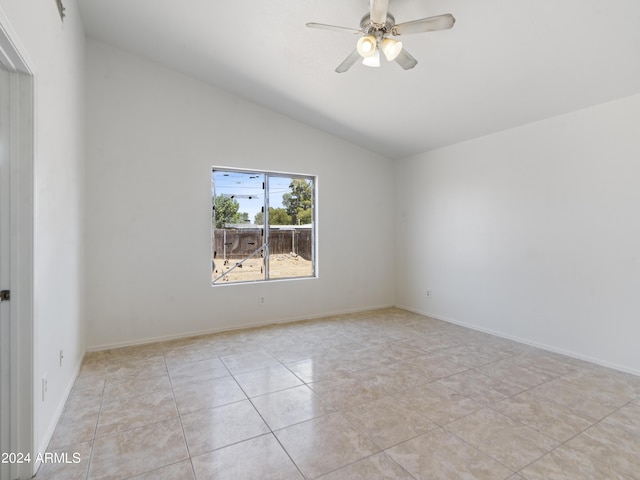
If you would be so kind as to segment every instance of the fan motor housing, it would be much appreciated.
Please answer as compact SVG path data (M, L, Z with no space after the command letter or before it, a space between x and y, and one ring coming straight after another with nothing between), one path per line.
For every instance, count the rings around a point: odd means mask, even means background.
M367 14L362 17L360 24L360 26L366 35L372 35L377 32L381 32L384 34L390 33L395 24L395 19L392 14L388 13L384 24L377 24L371 21L370 14Z

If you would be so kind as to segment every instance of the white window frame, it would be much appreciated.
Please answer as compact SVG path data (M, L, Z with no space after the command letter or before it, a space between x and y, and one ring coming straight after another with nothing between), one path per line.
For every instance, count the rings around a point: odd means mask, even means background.
M238 173L247 175L264 175L264 188L262 212L263 212L263 222L261 227L263 231L263 244L250 255L237 264L241 264L262 250L264 258L264 278L253 280L226 282L220 282L221 279L232 271L232 269L216 277L212 276L212 286L229 285L238 285L250 283L314 279L318 277L317 258L318 254L317 247L318 243L317 234L318 177L318 175L277 171L220 166L211 166L211 185L212 211L215 215L215 200L216 194L213 176L214 172ZM269 270L270 258L271 253L269 247L270 239L269 216L269 182L271 178L286 178L310 180L312 185L312 192L311 245L311 259L312 271L310 275L285 277L277 277L271 278ZM211 228L211 238L212 274L214 270L215 254L215 225L212 221Z

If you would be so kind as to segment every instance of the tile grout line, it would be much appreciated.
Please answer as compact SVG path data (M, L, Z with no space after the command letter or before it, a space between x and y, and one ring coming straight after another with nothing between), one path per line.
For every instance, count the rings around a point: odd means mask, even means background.
M303 479L309 480L303 473L298 465L291 456L287 449L284 446L269 424L265 419L262 414L255 405L252 400L252 397L249 396L236 379L234 374L231 374L236 382L245 395L252 406L269 430L270 435L275 439L278 444L290 460L300 474ZM274 356L280 363L283 367L287 368L281 361ZM289 387L292 388L297 388L295 387ZM283 389L283 391L288 389ZM260 395L255 397L262 396ZM264 395L268 395L268 393Z
M93 437L91 441L91 449L89 461L87 466L86 479L89 480L93 458L93 457L97 435L97 431L100 420L100 416L102 412L102 408L107 381L108 376L105 371L105 376L104 376L102 392L100 396L100 404L96 421Z
M163 350L163 357L167 371L167 374L176 411L178 420L182 431L183 439L187 453L189 462L194 479L197 479L195 471L193 464L192 457L186 437L184 426L182 420L182 416L178 408L177 401L175 396L174 387L166 360L165 352Z
M91 440L91 451L89 454L89 461L87 464L87 471L85 479L89 480L89 475L91 472L91 465L93 462L93 453L95 449L96 443L96 436L98 433L98 426L100 423L100 416L102 413L102 404L104 400L104 393L107 387L107 375L106 370L102 382L102 391L100 394L100 406L98 409L98 415L96 418L96 423L95 427L93 431L93 437Z

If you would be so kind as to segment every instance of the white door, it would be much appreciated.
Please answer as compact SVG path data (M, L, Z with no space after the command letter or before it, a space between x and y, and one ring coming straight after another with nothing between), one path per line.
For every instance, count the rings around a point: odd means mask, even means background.
M0 68L0 290L5 291L10 289L10 244L11 240L10 229L10 163L8 126L9 110L9 73ZM0 298L0 425L0 450L3 454L11 452L11 436L12 432L10 407L11 403L11 335L10 302ZM0 463L0 479L11 479L10 466L4 457Z
M0 453L34 455L34 434L33 429L35 413L33 394L33 332L34 190L34 88L33 65L0 6L0 291L10 292L10 297L0 302ZM19 457L3 456L0 460L0 480L29 479L33 474L33 461L18 463Z

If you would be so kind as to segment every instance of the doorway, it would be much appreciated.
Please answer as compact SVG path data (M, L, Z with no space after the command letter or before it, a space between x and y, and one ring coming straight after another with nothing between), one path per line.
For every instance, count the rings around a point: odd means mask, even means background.
M34 88L32 63L26 54L2 9L0 9L0 291L0 399L0 452L14 454L0 462L0 480L28 479L33 475L34 457L33 339L34 243ZM27 454L30 461L24 461Z

